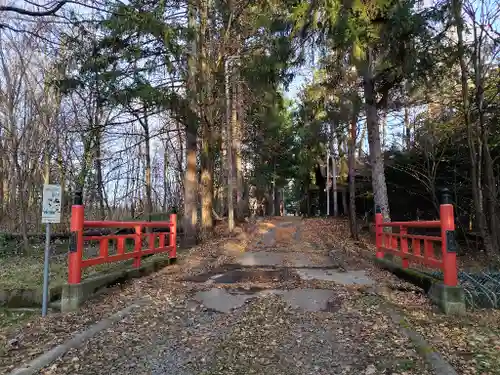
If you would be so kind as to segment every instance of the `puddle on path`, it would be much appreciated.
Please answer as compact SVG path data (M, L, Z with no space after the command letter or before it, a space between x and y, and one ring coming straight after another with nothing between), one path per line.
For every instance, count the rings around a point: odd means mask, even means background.
M342 302L334 290L320 289L303 289L299 288L290 290L263 290L253 293L246 291L241 291L213 288L207 291L198 292L194 298L208 309L224 313L228 313L242 306L248 301L255 298L261 298L270 295L279 295L293 308L310 312L327 311L332 312L339 309Z
M296 271L299 276L302 280L314 280L331 281L339 284L348 285L374 285L374 280L367 276L365 271L361 270L355 271L350 271L340 272L329 269L306 269L297 269Z
M245 269L233 270L220 275L213 276L211 279L218 283L227 284L249 282L257 282L261 283L270 282L281 282L291 280L297 280L298 278L297 273L285 268L280 269Z
M192 276L183 279L184 281L197 282L201 283L208 282L222 284L249 283L276 283L295 280L311 280L330 281L338 284L347 285L365 285L369 286L374 285L374 280L367 276L365 271L361 270L343 271L339 271L331 267L327 268L309 268L305 267L293 268L286 267L266 269L260 268L242 268L238 265L227 265L206 273Z
M224 266L210 271L206 273L190 276L183 279L183 281L196 282L202 283L207 281L225 284L241 283L256 282L260 283L273 282L282 282L292 280L298 280L299 278L295 271L287 268L282 268L278 269L274 268L269 269L255 268L243 268L239 265L227 265L231 267Z
M301 268L322 268L339 266L328 256L324 256L315 254L297 253L299 252L289 253L279 253L273 252L260 251L256 252L252 252L244 253L236 259L236 262L242 266L269 267L285 267L285 266Z

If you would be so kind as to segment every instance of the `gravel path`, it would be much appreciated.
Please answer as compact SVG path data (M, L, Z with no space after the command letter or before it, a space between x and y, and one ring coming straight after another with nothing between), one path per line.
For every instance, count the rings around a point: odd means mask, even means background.
M235 283L219 285L212 279L202 278L198 281L169 280L169 287L156 294L150 292L150 303L93 337L81 349L71 351L39 374L167 374L184 375L239 374L284 374L289 375L354 374L358 375L389 374L394 375L431 374L409 341L391 319L378 306L380 300L360 285L343 286L327 281L301 280L297 277L283 279L278 277L267 279L263 270L257 280L242 279ZM294 308L281 297L271 293L248 299L242 306L226 313L209 310L194 298L196 293L215 287L225 288L229 291L278 290L300 288L321 288L331 290L333 296L323 310L312 312ZM321 255L328 254L329 249L314 246L304 240L300 221L295 220L290 223L282 222L258 238L245 251L273 251L277 253L297 252ZM217 262L223 272L225 262L233 266L238 253L219 255ZM353 268L339 257L338 262L343 264L343 268ZM160 286L163 275L159 274L155 283ZM207 271L200 269L198 273Z

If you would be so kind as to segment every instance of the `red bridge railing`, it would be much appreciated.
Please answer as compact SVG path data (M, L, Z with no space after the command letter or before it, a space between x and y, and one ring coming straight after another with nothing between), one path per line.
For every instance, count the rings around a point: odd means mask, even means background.
M70 229L72 233L69 256L68 269L68 284L77 284L81 282L82 272L84 268L105 263L109 263L133 259L133 267L141 267L141 257L146 255L169 252L169 258L176 258L176 238L177 226L175 214L170 215L170 222L144 222L106 221L84 221L84 207L81 203L72 206ZM91 228L112 228L119 229L130 228L135 233L129 234L107 234L85 235L84 231ZM99 245L99 253L96 257L84 258L85 241L97 241ZM116 254L110 255L109 250L110 241L116 241ZM126 239L133 239L134 246L132 251L126 251ZM161 228L165 231L145 233L145 228ZM146 242L146 246L142 245Z
M377 212L375 217L377 258L383 258L386 253L392 254L401 258L403 268L409 268L410 262L421 264L427 267L442 270L444 277L444 284L448 286L457 286L457 269L455 239L455 225L454 220L453 205L447 203L440 206L440 219L433 221L384 222L382 213ZM408 234L409 228L436 229L440 230L440 236L420 235ZM399 228L399 233L389 233L384 231L384 228ZM435 243L439 244L440 251L436 252Z

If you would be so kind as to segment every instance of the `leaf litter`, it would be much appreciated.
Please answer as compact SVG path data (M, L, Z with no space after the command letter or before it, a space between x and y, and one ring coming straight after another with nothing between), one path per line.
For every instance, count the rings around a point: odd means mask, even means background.
M373 296L364 286L342 286L329 281L301 280L295 277L275 280L246 280L240 283L216 286L228 289L281 289L306 288L329 289L336 292L324 312L306 312L293 309L277 295L251 299L242 307L226 315L212 311L189 298L197 291L212 288L212 284L182 281L183 277L210 271L229 263L242 251L269 251L326 254L333 249L336 260L344 269L364 269L389 294L389 298L400 298L406 305L427 311L431 308L418 290L400 281L390 273L377 269L368 258L361 255L358 247L349 240L347 223L340 221L316 219L297 222L291 227L280 227L279 221L254 224L230 239L238 244L227 248L227 237L217 239L184 253L179 265L167 268L153 275L110 290L104 295L87 303L79 313L53 315L47 319L38 318L14 332L2 331L2 341L18 337L20 346L2 353L0 371L11 369L22 361L27 361L68 338L96 321L128 305L139 298L148 296L149 303L94 337L78 350L72 350L39 373L44 374L103 374L114 373L155 374L174 373L179 375L188 374L390 374L394 375L431 374L411 343L379 306L381 296ZM276 230L275 242L265 245L256 234L264 230ZM297 227L300 223L300 237L297 241ZM411 292L401 292L405 286Z
M399 279L390 272L374 267L370 270L370 276L378 281L381 296L396 309L404 313L406 324L423 336L433 349L439 352L456 370L459 374L496 375L500 374L500 310L482 310L468 311L466 315L461 317L446 316L438 311L436 307L432 305L422 289ZM359 244L349 240L347 235L342 239L334 234L343 231L349 233L348 221L321 219L312 221L306 220L304 225L312 229L303 231L312 239L313 235L312 228L324 228L318 230L322 233L321 238L315 240L326 246L335 248L337 254L348 254L352 257L363 258L366 264L371 263L366 253L375 253L375 247L368 235L364 235ZM327 230L332 226L336 230Z

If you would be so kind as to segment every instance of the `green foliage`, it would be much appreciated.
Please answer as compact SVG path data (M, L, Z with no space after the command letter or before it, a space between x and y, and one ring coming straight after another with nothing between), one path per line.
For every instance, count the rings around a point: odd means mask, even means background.
M82 87L97 90L102 104L126 106L138 101L151 108L171 109L179 120L195 116L184 98L178 94L171 82L157 79L167 74L175 80L181 79L185 73L183 64L179 64L183 59L186 30L176 18L170 16L179 4L162 1L153 3L142 0L136 0L125 4L118 2L108 4L108 11L95 28L77 27L65 37L67 49L71 51L70 56L73 68L61 84L66 92Z
M253 121L252 125L255 132L250 133L245 143L248 145L245 150L254 167L252 181L256 186L263 189L270 188L274 180L277 187L282 187L294 176L295 170L294 144L295 140L295 131L291 115L290 104L285 102L280 94L276 95L267 95L264 102L259 103L259 107L253 108L252 115Z

